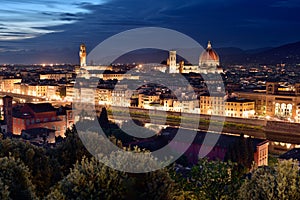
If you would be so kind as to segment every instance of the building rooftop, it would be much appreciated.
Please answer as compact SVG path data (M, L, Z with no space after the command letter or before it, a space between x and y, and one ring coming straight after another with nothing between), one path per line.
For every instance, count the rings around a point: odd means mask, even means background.
M241 136L237 136L222 134L213 133L209 132L197 132L197 134L193 142L193 144L197 144L202 145L204 141L205 138L209 135L210 138L217 138L218 140L216 144L213 146L220 147L226 149L228 148L236 142ZM264 139L250 138L244 138L246 139L250 139L253 146L253 150L256 151L257 146L259 146L269 141ZM177 129L173 128L167 128L165 131L170 133L169 138L169 139L173 139L173 138L177 132ZM190 130L184 130L188 135L189 131ZM209 145L209 143L205 145Z
M212 92L208 93L210 92L206 92L203 94L201 94L201 96L205 96L218 97L225 97L226 94L223 92Z
M42 103L38 104L30 103L25 104L30 107L34 112L38 113L47 112L52 112L57 110L49 103Z
M300 148L295 148L279 156L280 159L287 159L285 160L294 159L300 161Z
M251 102L256 102L253 100L242 98L231 98L226 100L227 102L231 102L244 103Z
M176 136L178 129L169 127L162 131L163 139L160 137L159 139L155 138L149 138L144 140L135 142L126 145L130 145L132 146L136 145L140 147L141 148L145 148L151 151L157 150L158 149L165 145L164 142L168 140L171 141L178 143L181 143L186 144L185 139L176 138L175 136ZM221 134L201 132L197 132L197 134L193 141L193 144L202 145L208 133L210 138L216 138L217 140L216 144L211 144L215 147L219 147L225 149L227 149L237 141L241 136L236 136ZM258 146L262 145L268 142L269 141L264 139L250 138L244 138L246 139L250 139L254 151L256 151ZM183 129L184 133L188 134L190 133L194 134L194 131ZM209 146L209 142L204 145ZM177 141L175 140L178 139Z

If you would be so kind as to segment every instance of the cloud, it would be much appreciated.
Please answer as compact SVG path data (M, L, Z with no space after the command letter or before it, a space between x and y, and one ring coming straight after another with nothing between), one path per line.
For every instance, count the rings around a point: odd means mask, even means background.
M88 5L96 5L104 3L106 1L98 1L96 4L95 1L89 0L77 0L73 1L67 0L63 1L53 0L37 0L33 1L27 0L4 0L1 2L0 15L0 21L1 25L0 34L0 41L19 40L38 37L38 36L59 31L55 27L67 24L73 23L80 19L80 16L90 12L87 8ZM9 32L19 32L22 34L13 34ZM50 28L53 27L53 30Z
M193 38L203 45L209 40L213 40L215 47L226 46L234 46L244 48L252 48L278 45L299 40L300 30L300 17L298 13L299 5L298 0L285 1L281 0L255 0L251 1L225 0L191 0L187 1L177 0L104 0L63 0L2 0L2 5L0 9L0 41L5 43L6 48L19 49L39 49L62 48L66 47L74 50L74 61L78 61L78 45L83 42L87 44L88 51L107 38L122 31L134 28L152 26L170 28L184 33Z

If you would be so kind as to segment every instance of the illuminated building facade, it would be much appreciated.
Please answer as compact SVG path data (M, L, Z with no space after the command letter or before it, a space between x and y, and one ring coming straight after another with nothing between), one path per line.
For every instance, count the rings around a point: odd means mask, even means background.
M213 96L204 95L200 96L200 113L203 114L214 115L218 115L222 116L226 115L225 111L225 107L224 96L220 96L216 95Z
M13 92L14 90L14 84L17 83L21 83L22 79L18 78L5 78L1 80L1 91L9 92Z
M74 84L71 84L67 85L65 89L66 89L66 98L65 96L66 101L72 102L74 98L75 92L75 90L78 88L74 88Z
M49 103L34 104L32 103L27 103L18 110L14 110L12 117L13 119L13 129L12 133L16 135L21 135L23 129L24 130L38 128L42 128L51 129L55 130L55 136L64 136L66 129L70 127L73 122L72 115L72 111L61 113L56 109Z
M238 92L237 94L239 97L251 99L255 101L255 107L256 115L260 116L275 117L282 119L288 120L294 122L300 123L300 85L299 83L290 88L280 86L279 83L273 82L266 82L266 90L250 92Z
M220 96L209 96L205 95L200 97L200 114L215 115L232 117L245 118L249 118L254 116L255 112L255 103L253 100L241 98L240 99L236 98L232 98L225 100L224 97Z
M98 88L96 90L96 94L97 100L95 101L99 103L99 105L111 105L112 103L112 89Z
M48 89L46 85L42 85L32 84L30 85L28 85L28 89L27 94L33 96L46 96L47 92L47 88Z
M142 93L138 95L138 106L139 108L143 108L150 109L154 107L150 105L159 104L160 100L160 95L158 94L144 94Z
M117 85L113 91L112 94L112 106L127 107L129 107L131 102L131 95L132 95L131 91L128 90L127 85Z
M86 60L86 55L87 57L86 52L86 48L85 44L81 44L80 47L79 58L80 56L80 65L81 67L85 67L87 65Z
M176 51L170 51L169 53L169 57L167 61L167 65L169 66L169 73L199 73L203 74L214 73L220 73L224 72L220 65L220 61L219 57L217 53L212 47L211 43L209 40L207 47L201 54L199 60L199 64L197 65L186 65L185 66L184 61L182 61L178 63L176 61Z
M236 117L245 118L254 117L255 111L255 102L252 100L247 99L243 99L231 98L233 99L228 99L225 103L225 115L231 117Z
M254 154L254 163L258 166L267 166L268 164L268 156L269 142L267 141L263 141L259 143L256 147Z
M53 80L58 81L64 78L64 79L68 80L72 78L72 73L46 73L48 74L43 73L39 75L40 80Z

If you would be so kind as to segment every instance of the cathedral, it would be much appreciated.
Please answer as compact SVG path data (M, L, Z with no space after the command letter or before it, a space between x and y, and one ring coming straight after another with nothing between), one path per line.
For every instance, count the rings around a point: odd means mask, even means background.
M169 51L169 57L167 60L167 71L172 74L173 73L183 73L187 74L190 73L211 74L222 73L223 71L222 67L220 65L220 60L218 55L214 49L213 49L210 41L209 41L206 49L202 52L200 56L198 65L185 64L184 61L179 61L181 62L177 63L177 56L176 51ZM80 59L80 66L78 66L75 70L77 74L79 73L80 69L85 70L83 71L96 70L112 70L112 67L107 66L103 66L87 65L87 59L86 46L83 44L81 44L80 47L79 55Z
M213 49L210 41L209 40L207 47L201 54L199 60L199 65L185 65L184 61L182 61L178 63L176 61L176 51L170 51L169 53L169 57L167 63L169 67L169 73L190 73L190 72L203 74L214 73L222 73L223 71L220 65L220 60L218 55L214 49Z

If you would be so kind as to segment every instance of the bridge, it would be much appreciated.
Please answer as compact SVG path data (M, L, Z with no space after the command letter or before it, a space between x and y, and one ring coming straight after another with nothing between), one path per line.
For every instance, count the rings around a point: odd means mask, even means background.
M19 103L23 103L40 102L45 102L46 100L45 98L33 96L21 94L16 93L6 92L0 91L0 97L9 96L13 97L13 100Z

